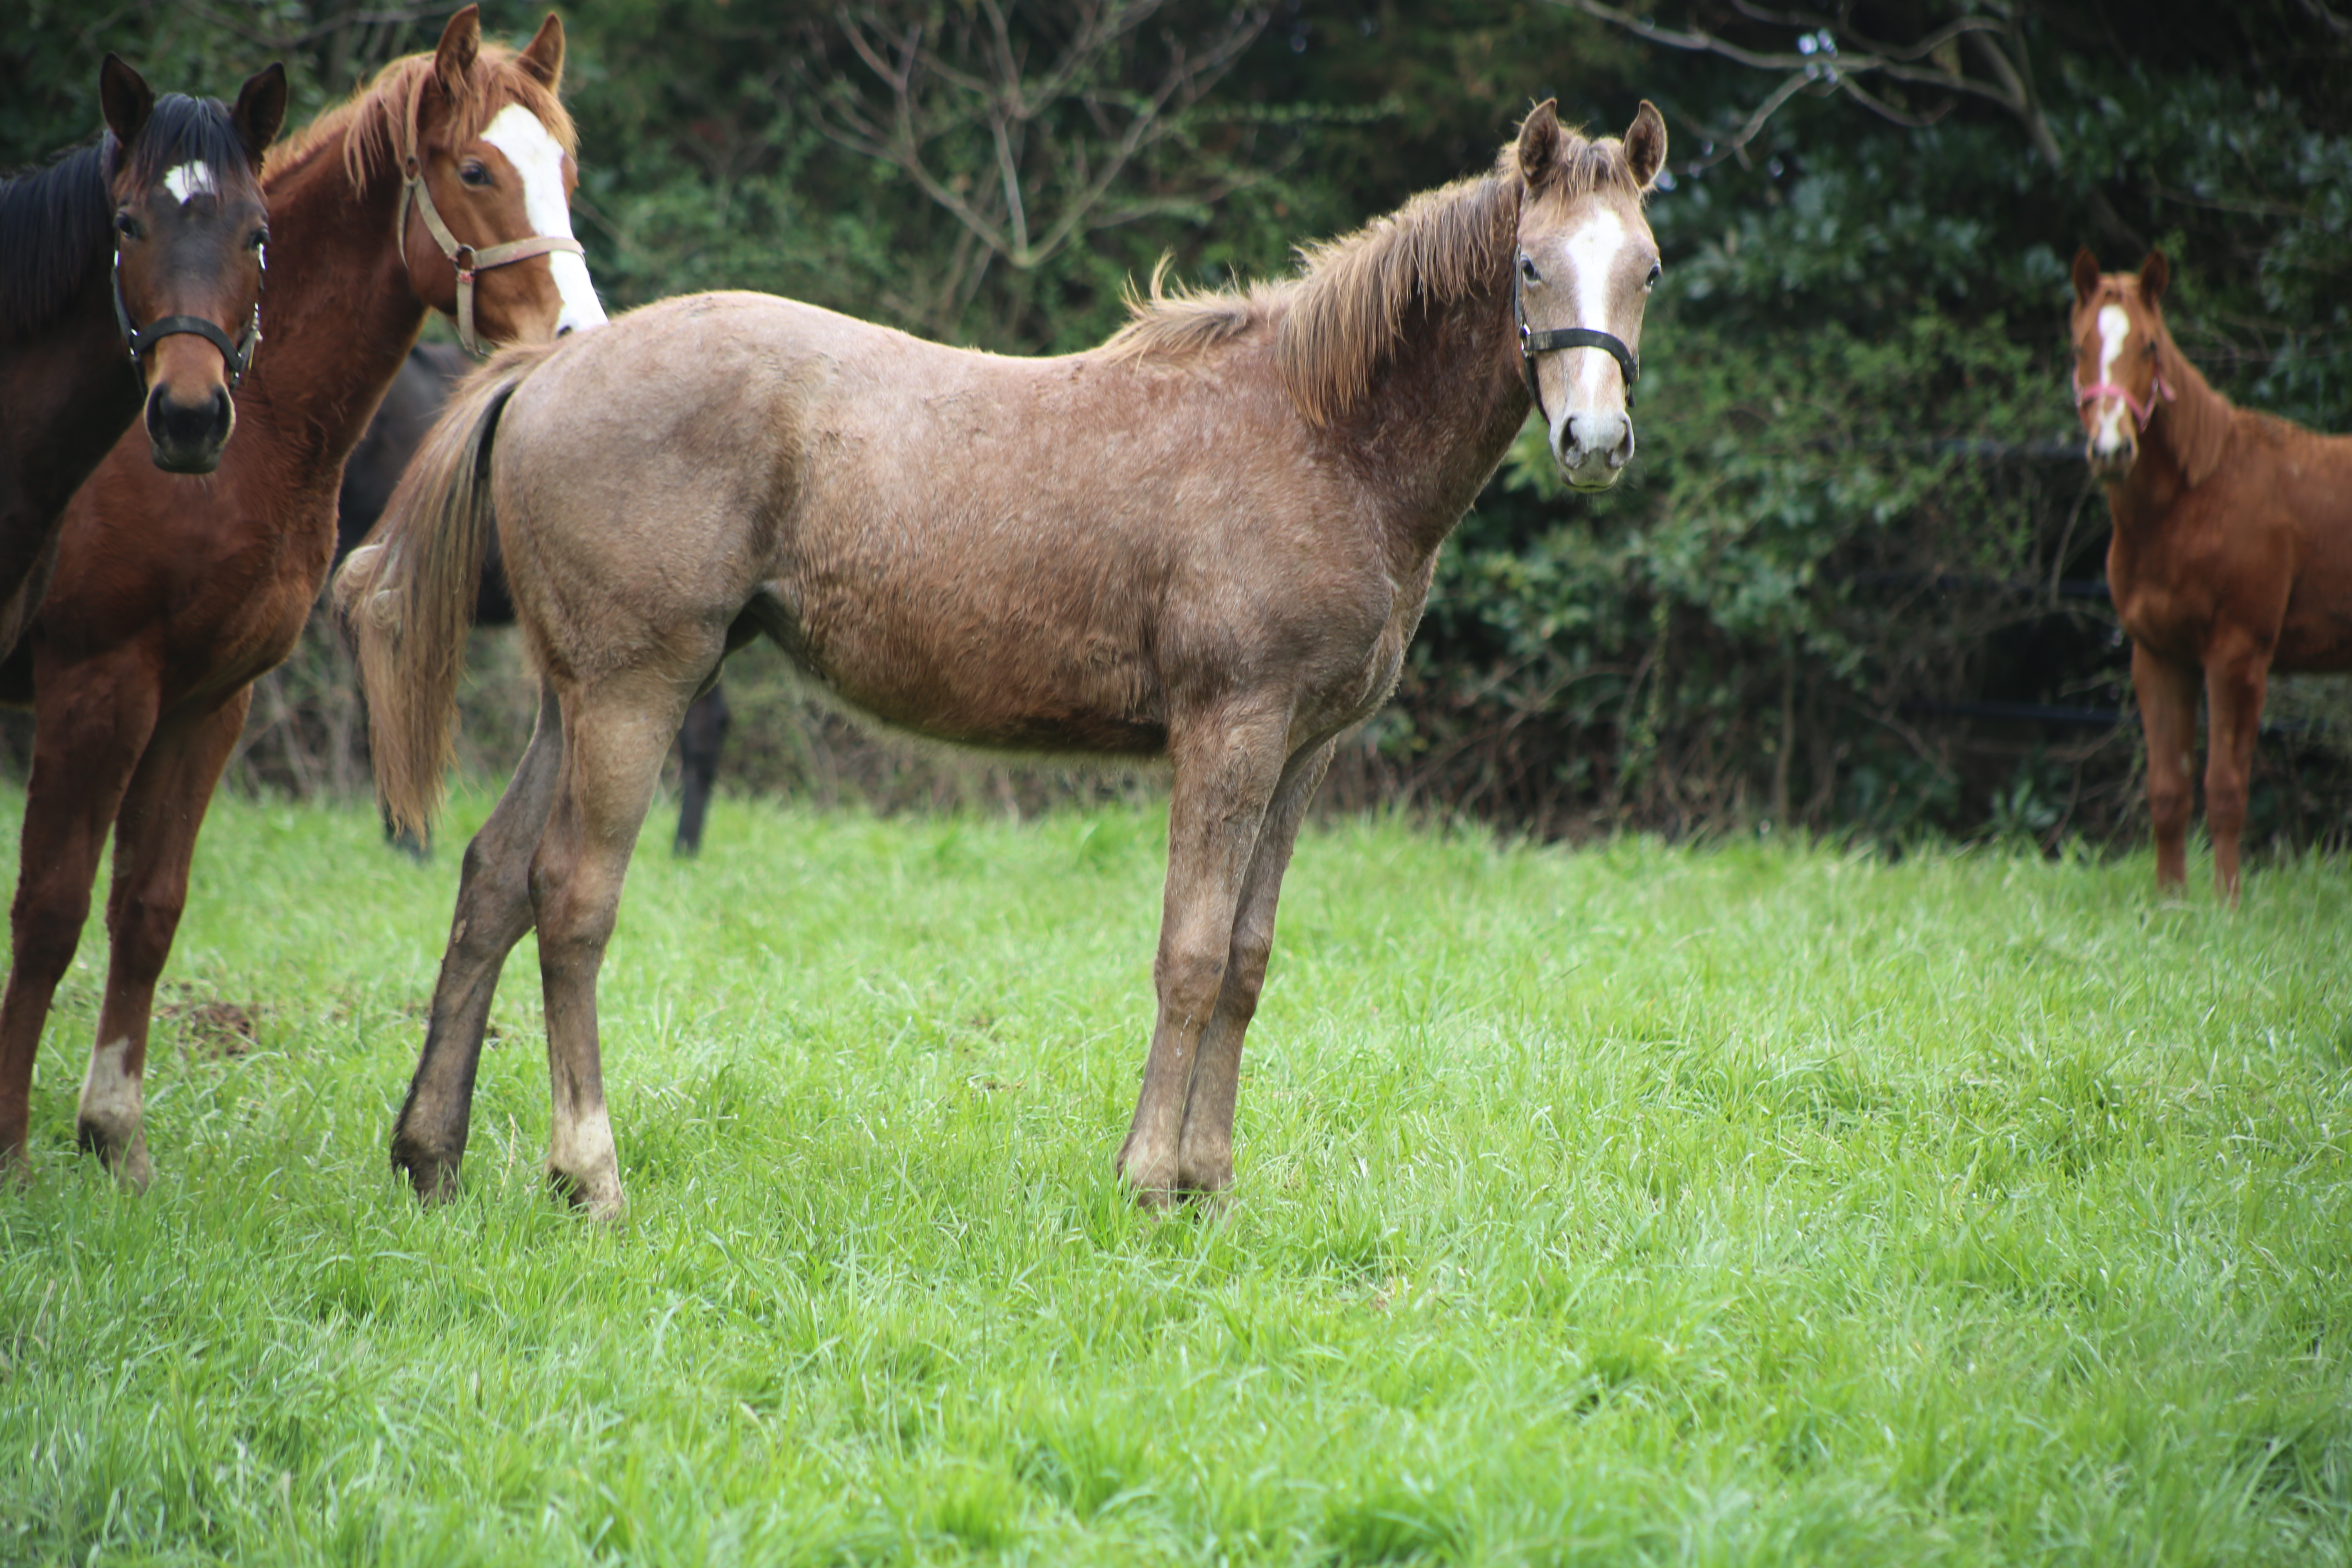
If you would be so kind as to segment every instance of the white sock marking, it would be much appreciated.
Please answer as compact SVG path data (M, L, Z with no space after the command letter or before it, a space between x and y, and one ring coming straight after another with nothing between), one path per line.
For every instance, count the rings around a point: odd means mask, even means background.
M562 151L538 118L520 105L510 104L495 116L481 137L503 153L523 181L526 217L537 236L573 237L562 175ZM607 318L596 296L584 259L577 255L560 251L546 258L564 304L557 324L559 331L604 323Z
M217 194L217 186L213 170L208 164L201 162L189 162L175 166L165 174L163 184L177 203L184 204L196 194Z
M97 1124L113 1136L125 1136L139 1126L142 1117L142 1100L141 1078L131 1075L124 1067L130 1042L125 1038L98 1045L91 1053L79 1103L79 1119Z

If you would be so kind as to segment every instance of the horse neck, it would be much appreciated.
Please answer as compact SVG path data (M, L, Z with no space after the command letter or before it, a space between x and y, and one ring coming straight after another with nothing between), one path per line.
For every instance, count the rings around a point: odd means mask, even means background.
M2109 486L2110 509L2118 530L2136 531L2158 526L2185 491L2210 477L2224 454L2236 409L2179 351L2167 331L2159 340L2159 361L2171 397L2156 395L2156 406L2141 437L2139 458L2122 481Z
M1360 450L1383 473L1384 489L1401 503L1391 510L1390 531L1398 553L1412 563L1423 562L1438 549L1483 489L1525 422L1529 405L1519 374L1506 271L1487 286L1470 290L1455 300L1409 314L1399 341L1373 378L1367 400L1349 421Z
M427 308L415 292L394 234L401 178L388 155L372 159L355 182L345 172L340 138L329 137L265 182L270 216L269 279L283 281L263 293L264 340L248 385L286 416L278 423L279 440L295 444L302 469L322 476L329 490L422 329Z

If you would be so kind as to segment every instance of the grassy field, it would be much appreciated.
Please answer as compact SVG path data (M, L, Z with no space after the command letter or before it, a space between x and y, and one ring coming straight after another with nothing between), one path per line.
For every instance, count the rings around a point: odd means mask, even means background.
M71 1114L103 965L95 929L53 1026L36 1084L33 1182L0 1194L0 1561L755 1563L994 1560L1054 1563L2275 1563L2352 1559L2352 1043L2347 868L2327 861L2257 870L2242 912L2153 898L2147 862L2053 864L2000 852L1874 858L1768 846L1529 849L1378 824L1311 829L1294 870L1242 1100L1240 1187L1218 1210L1157 1221L1130 1208L1108 1177L1142 1059L1162 830L1149 812L890 821L722 802L700 864L640 856L604 978L606 1067L633 1217L607 1232L560 1213L540 1185L547 1101L529 946L509 966L460 1203L420 1214L384 1165L455 886L455 848L422 869L386 855L363 811L222 802L206 833L148 1082L154 1189L129 1198L71 1151ZM226 1002L258 1019L257 1044L225 1050L202 1008Z

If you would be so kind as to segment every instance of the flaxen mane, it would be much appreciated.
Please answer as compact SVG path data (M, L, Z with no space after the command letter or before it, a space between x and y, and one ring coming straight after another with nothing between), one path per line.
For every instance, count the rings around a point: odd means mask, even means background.
M70 302L112 240L110 219L120 150L110 131L61 155L48 165L0 184L0 336L23 337L39 331ZM179 163L197 161L208 165L226 188L253 193L249 157L226 108L216 100L174 93L159 96L136 136L126 173L133 188L146 190Z
M340 142L345 173L354 185L361 184L372 159L387 154L395 164L417 146L421 99L427 87L438 81L436 56L428 51L394 60L342 104L320 115L284 142L282 157L290 163L320 147ZM529 69L517 65L517 51L486 40L481 44L453 106L447 133L455 142L471 142L508 104L520 104L539 119L567 154L577 155L577 138L572 121L554 93Z
M1496 172L1423 194L1351 235L1300 250L1301 276L1240 290L1167 291L1164 263L1154 273L1148 296L1129 300L1132 319L1105 347L1118 358L1189 359L1269 321L1276 323L1277 365L1296 405L1309 424L1325 425L1353 409L1402 332L1405 312L1418 301L1451 302L1496 278L1506 266L1528 187L1517 171L1515 144L1502 150ZM1596 142L1565 131L1558 153L1532 192L1534 199L1571 203L1599 189L1614 188L1640 201L1643 195L1615 137Z

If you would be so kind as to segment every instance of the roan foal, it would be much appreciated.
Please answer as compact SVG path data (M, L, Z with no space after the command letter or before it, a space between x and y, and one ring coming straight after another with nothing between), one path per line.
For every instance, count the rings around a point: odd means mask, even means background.
M553 1100L550 1177L594 1215L617 1213L625 1198L602 1087L594 987L634 842L678 719L730 648L764 633L849 705L916 732L978 746L1169 758L1173 776L1155 1031L1119 1170L1147 1203L1227 1186L1242 1040L1264 983L1279 886L1302 816L1342 733L1386 700L1423 606L1436 553L1538 403L1561 469L1585 489L1612 483L1633 447L1624 400L1657 258L1642 204L1666 151L1664 121L1645 102L1621 143L1569 133L1544 103L1488 174L1441 189L1308 256L1302 278L1239 293L1153 299L1106 345L1065 358L1014 359L946 348L802 304L748 293L686 296L550 348L509 352L462 386L339 585L365 673L379 781L397 820L419 824L436 804L465 626L494 526L542 680L538 730L503 800L470 847L422 1057L394 1136L393 1158L427 1198L455 1186L488 1005L506 953L537 925Z

